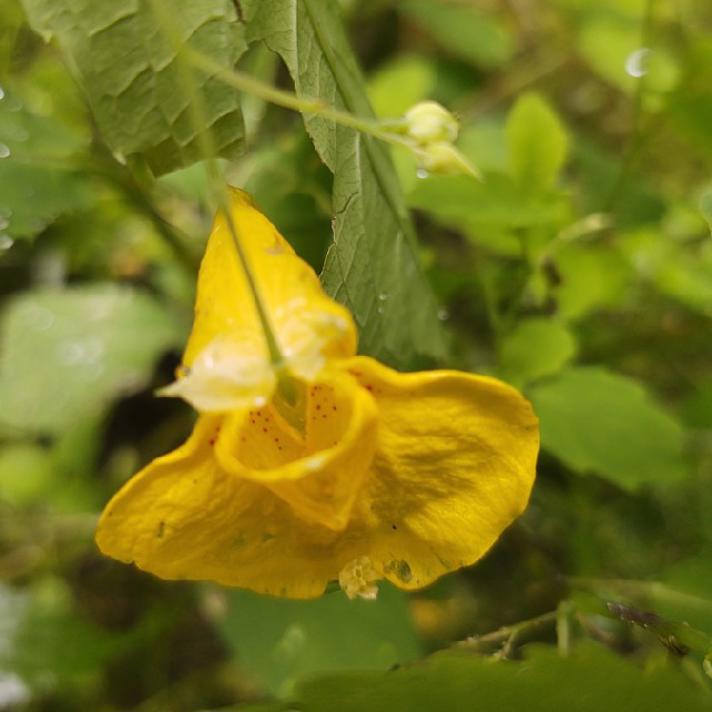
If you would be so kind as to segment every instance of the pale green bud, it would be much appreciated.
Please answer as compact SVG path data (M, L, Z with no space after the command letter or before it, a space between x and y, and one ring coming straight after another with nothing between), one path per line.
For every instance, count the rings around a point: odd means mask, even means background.
M405 123L406 133L420 145L425 145L435 142L453 142L457 137L459 130L459 124L455 117L440 104L433 101L424 101L413 106L405 115Z
M441 141L426 145L418 152L422 169L432 174L449 175L465 174L480 179L480 175L476 168L450 143L446 141Z

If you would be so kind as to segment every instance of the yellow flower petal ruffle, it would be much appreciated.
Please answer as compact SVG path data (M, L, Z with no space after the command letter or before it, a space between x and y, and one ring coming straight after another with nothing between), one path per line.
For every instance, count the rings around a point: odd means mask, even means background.
M113 498L103 512L96 535L97 544L104 554L139 567L164 579L210 580L228 586L246 587L262 593L297 598L310 598L322 594L326 580L333 578L333 542L341 536L324 526L306 524L296 516L288 504L268 489L249 480L237 478L221 468L213 454L213 443L219 418L201 416L191 437L182 447L154 461L129 481Z
M538 422L528 401L512 388L497 380L453 371L441 371L401 374L368 357L356 357L343 364L375 398L379 412L378 447L367 483L357 503L353 519L354 530L360 530L367 541L359 553L368 555L378 571L399 587L410 589L420 588L445 573L475 562L490 548L505 528L525 509L534 480L539 441Z
M356 332L352 317L347 309L325 295L314 271L294 253L293 249L272 224L256 207L248 195L237 189L231 189L231 216L273 326L281 352L296 364L296 372L301 368L309 370L319 357L328 358L352 356L356 348ZM267 357L266 344L253 299L224 216L219 214L215 221L201 265L198 281L194 324L183 359L185 366L190 367L215 341L222 342L226 339L239 348L240 354L246 357Z

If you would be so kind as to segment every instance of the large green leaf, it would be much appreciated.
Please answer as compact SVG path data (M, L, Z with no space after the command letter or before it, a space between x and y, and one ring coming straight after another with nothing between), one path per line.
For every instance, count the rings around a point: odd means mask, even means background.
M680 479L687 474L687 466L682 453L684 435L679 423L658 406L641 385L632 379L593 366L568 369L555 378L532 387L528 394L540 419L543 447L577 471L597 473L626 488L634 488L643 484L666 484Z
M645 672L635 665L594 644L581 645L570 657L560 657L552 647L531 646L524 661L515 663L500 662L479 657L444 655L433 658L425 664L383 673L362 672L315 677L298 686L293 706L283 707L278 703L269 709L298 709L304 712L402 712L522 712L550 712L555 709L570 712L600 712L604 710L634 712L673 710L700 712L709 709L709 697L671 665L660 664Z
M0 321L0 420L9 426L34 432L58 433L67 429L78 421L95 413L117 395L136 391L148 382L156 357L163 351L180 343L183 336L182 324L151 297L131 289L108 285L95 285L91 287L36 292L21 296L10 302Z
M291 689L296 679L311 673L351 669L378 668L385 670L395 664L413 661L421 653L409 613L406 595L387 585L382 585L377 601L349 600L340 592L309 601L297 601L264 597L244 591L236 591L229 596L230 606L220 630L238 658L241 666L270 691L284 693Z
M415 235L387 149L374 139L316 116L305 116L307 129L321 158L333 173L334 242L327 255L322 277L326 289L353 311L361 333L361 351L378 356L391 363L410 364L419 355L441 356L444 350L436 303L419 265ZM241 4L250 18L247 35L254 40L263 39L287 64L299 96L317 97L334 106L362 116L372 116L363 81L342 26L335 3L321 0L251 0Z
M228 0L155 0L164 3L172 27L161 26L162 12L154 12L154 0L124 0L120 2L97 2L90 0L22 0L32 27L46 37L55 36L77 72L93 108L98 125L107 142L116 153L126 156L141 154L156 173L164 173L202 158L202 142L194 124L190 101L196 101L205 121L198 131L210 131L217 154L229 157L237 154L244 134L238 94L215 77L193 77L193 88L178 60L171 37L174 31L186 45L209 56L226 68L232 68L246 47L234 4Z

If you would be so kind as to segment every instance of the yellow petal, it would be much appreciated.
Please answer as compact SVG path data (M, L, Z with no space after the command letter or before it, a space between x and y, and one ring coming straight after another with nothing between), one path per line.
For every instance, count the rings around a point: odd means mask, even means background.
M114 497L103 512L96 535L97 544L104 554L125 562L134 562L138 567L165 579L211 580L224 585L249 588L261 593L298 598L317 597L352 558L350 546L342 534L320 525L308 523L298 516L286 501L258 483L237 477L220 467L214 455L214 444L222 422L219 417L200 417L190 440L173 452L155 460L126 484Z
M256 207L249 196L241 190L231 189L231 214L280 347L287 360L296 363L295 370L311 378L321 367L323 358L350 356L355 353L356 333L352 318L348 311L325 294L314 271L297 256L275 227ZM217 215L199 272L194 324L184 357L184 364L189 367L217 340L227 339L238 347L243 354L252 358L267 358L266 344L253 299L224 216Z
M350 530L368 539L353 556L367 555L384 576L401 588L420 588L447 572L477 561L492 545L506 527L525 509L534 480L539 441L538 424L529 403L514 389L494 379L451 371L399 374L368 357L356 357L343 364L374 395L379 411L378 447L367 483L357 502Z
M237 477L260 483L291 505L294 512L305 522L319 524L334 530L342 530L347 525L354 502L365 480L376 446L376 409L372 398L350 375L334 370L322 372L317 381L308 386L306 396L304 434L286 423L273 403L246 413L233 413L226 418L215 447L216 456L223 469Z

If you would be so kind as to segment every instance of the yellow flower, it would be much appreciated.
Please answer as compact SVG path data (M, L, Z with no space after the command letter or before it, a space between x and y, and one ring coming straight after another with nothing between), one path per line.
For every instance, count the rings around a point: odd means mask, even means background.
M366 356L356 356L356 331L350 313L323 293L318 279L244 193L232 191L232 217L272 324L283 363L272 363L255 304L224 217L217 217L200 270L193 327L177 382L165 390L189 400L200 413L192 435L180 448L151 462L116 494L102 514L96 537L101 552L167 579L209 580L280 596L307 598L320 595L330 581L338 580L348 596L374 597L376 580L384 578L403 589L422 588L443 574L477 561L525 507L534 480L539 428L528 402L514 389L497 380L450 370L401 374Z

